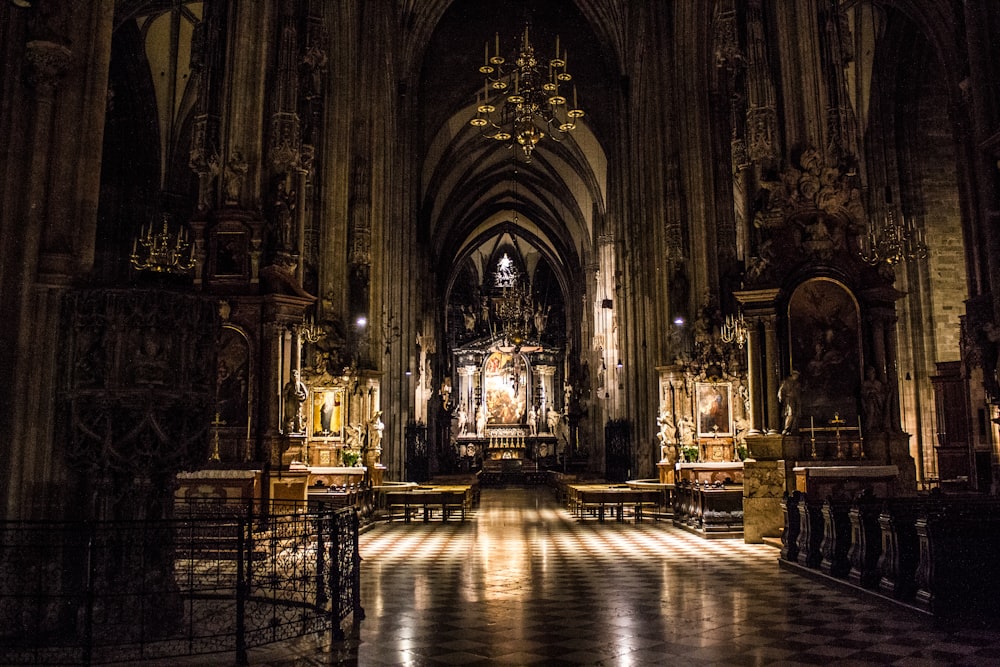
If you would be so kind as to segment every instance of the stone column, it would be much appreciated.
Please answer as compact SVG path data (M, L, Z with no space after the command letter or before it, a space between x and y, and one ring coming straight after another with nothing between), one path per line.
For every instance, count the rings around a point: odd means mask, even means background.
M749 325L748 334L747 378L750 401L750 412L748 416L750 420L749 434L758 434L763 432L764 423L763 412L764 402L761 395L762 385L760 376L759 357L762 343L759 328L759 322L756 318L746 319Z
M539 376L540 380L540 405L538 417L538 433L549 433L548 426L548 408L554 394L554 379L556 367L552 365L543 365L534 366L534 369Z
M775 433L779 431L780 417L776 394L780 381L780 363L776 330L776 313L775 302L780 290L772 288L734 292L734 296L743 308L745 320L749 323L748 358L748 381L751 405L751 433Z
M763 319L764 335L765 366L763 372L766 411L767 417L767 433L779 432L781 423L777 393L777 389L780 384L780 370L779 349L777 337L775 317L773 313Z
M458 367L457 371L459 379L459 384L457 391L456 401L459 406L463 406L467 415L471 415L474 408L474 378L477 368L475 365L466 365Z

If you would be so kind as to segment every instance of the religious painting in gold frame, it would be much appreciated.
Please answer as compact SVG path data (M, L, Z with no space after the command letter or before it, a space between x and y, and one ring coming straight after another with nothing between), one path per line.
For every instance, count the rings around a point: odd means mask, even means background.
M699 437L732 436L732 385L728 382L712 383L698 382L695 388L697 429Z
M312 428L312 438L324 438L336 441L344 441L345 394L343 387L314 389L311 408Z

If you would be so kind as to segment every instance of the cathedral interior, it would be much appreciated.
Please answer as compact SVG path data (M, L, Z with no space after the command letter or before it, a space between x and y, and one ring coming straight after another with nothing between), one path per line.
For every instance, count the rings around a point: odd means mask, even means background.
M315 485L370 488L448 478L531 482L547 475L680 487L715 469L741 481L741 535L748 544L780 538L790 493L878 491L900 497L950 496L985 503L1000 488L1000 6L990 0L672 0L668 1L228 0L0 0L3 72L0 78L0 366L5 380L0 398L0 518L10 522L156 520L172 517L176 499L303 500Z

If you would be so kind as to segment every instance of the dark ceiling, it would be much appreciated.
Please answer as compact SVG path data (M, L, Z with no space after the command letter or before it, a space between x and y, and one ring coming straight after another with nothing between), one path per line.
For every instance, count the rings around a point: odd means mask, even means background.
M453 3L436 28L425 53L420 92L425 146L445 121L474 100L483 83L483 75L477 71L484 58L484 47L488 41L492 51L496 33L500 35L502 54L514 52L527 21L529 25L529 38L537 53L546 58L552 57L558 35L561 49L568 51L568 69L578 90L579 105L586 113L586 122L603 144L610 125L613 96L611 92L612 72L588 23L571 1L534 2L519 0L501 2L459 1Z

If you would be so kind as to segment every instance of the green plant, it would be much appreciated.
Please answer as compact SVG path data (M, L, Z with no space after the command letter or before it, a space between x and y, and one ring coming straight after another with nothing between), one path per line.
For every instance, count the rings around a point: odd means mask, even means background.
M352 467L357 465L360 456L358 452L347 450L343 450L342 455L342 459L344 466L348 467Z
M697 462L699 455L699 448L696 446L682 446L681 449L683 457L686 462Z

